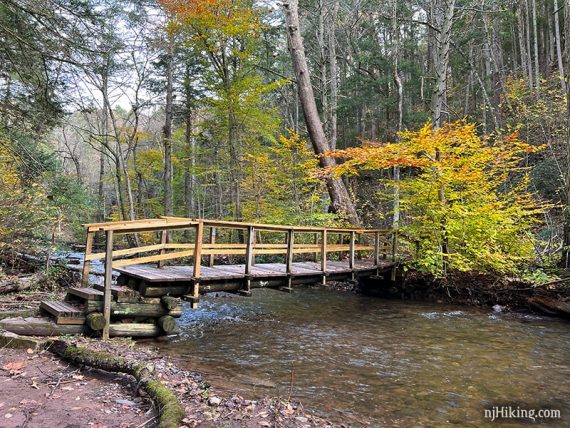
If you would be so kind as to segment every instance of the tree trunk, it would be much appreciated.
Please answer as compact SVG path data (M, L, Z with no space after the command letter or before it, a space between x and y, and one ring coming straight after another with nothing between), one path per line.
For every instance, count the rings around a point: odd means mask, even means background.
M398 107L398 116L395 142L400 142L400 133L403 129L403 87L399 72L400 40L400 27L397 18L397 1L394 0L393 7L393 24L394 40L393 59L394 65L393 76L397 91ZM398 229L400 217L400 166L394 166L394 183L393 219L392 224L393 229Z
M563 229L563 247L561 264L566 268L570 267L570 84L567 82L566 86L567 90L566 95L567 111L566 122L567 130L566 153L566 170L564 176L564 194L565 198ZM566 69L570 69L570 0L565 0L565 37L566 43L565 47L566 61L568 61L566 65Z
M527 62L528 70L529 86L531 90L534 88L533 77L532 54L531 45L530 24L529 11L528 0L524 0L525 13L526 21L526 50L528 54L528 60Z
M558 0L554 0L554 16L555 38L556 50L558 69L561 85L562 90L565 94L566 90L566 85L564 68L562 51L562 47L560 31Z
M316 154L320 155L330 151L330 146L326 139L323 126L320 120L311 84L302 38L300 32L298 9L298 0L285 0L283 4L286 14L286 21L288 29L290 51L299 95L310 139ZM332 211L344 214L353 225L360 225L360 220L347 189L342 180L338 178L328 177L326 183L331 202ZM322 167L330 167L336 164L335 159L325 156L320 156L319 160Z
M172 117L173 95L173 65L174 57L173 53L174 47L174 42L172 39L172 35L168 35L168 52L166 56L167 65L166 76L166 93L165 116L165 123L163 129L164 163L164 210L166 216L173 216L173 193L172 170Z
M435 44L435 61L434 68L436 75L436 83L433 102L433 117L432 121L434 129L442 126L448 120L447 103L447 82L452 29L455 11L455 0L443 0L436 8L436 25L440 32ZM444 184L441 182L438 191L438 197L442 210L442 217L441 222L442 236L441 249L443 257L443 270L445 271L447 267L447 254L449 254L447 231L446 211L447 207ZM441 153L436 150L436 161L441 161Z
M329 69L330 73L330 103L328 123L330 145L331 150L335 150L337 145L337 136L338 132L337 127L338 91L338 66L336 54L336 23L339 5L339 0L333 0L332 8L330 12L330 16L328 28Z
M538 93L540 93L540 76L539 61L538 38L537 23L536 4L536 0L531 0L532 14L533 25L534 41L534 52L535 82L535 86Z

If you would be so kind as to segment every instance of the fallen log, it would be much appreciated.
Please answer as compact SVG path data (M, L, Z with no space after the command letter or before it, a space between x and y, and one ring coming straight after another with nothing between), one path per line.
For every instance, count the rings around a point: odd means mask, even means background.
M34 274L32 275L24 276L20 277L16 276L12 276L0 279L0 294L5 294L15 292L19 292L27 289L38 282L40 275Z
M180 317L182 313L182 307L178 306L170 311L161 304L159 300L154 303L127 303L111 302L111 315L114 317L144 317L157 318L165 315L169 315L175 317ZM87 301L85 304L87 312L103 312L103 301Z
M86 318L86 324L94 331L99 331L103 329L105 325L105 319L102 313L97 312L93 312L93 313L88 314Z
M553 316L554 315L562 316L570 319L570 302L566 302L548 298L544 297L536 296L538 297L532 297L527 300L532 309L547 315Z
M161 297L161 300L166 309L170 311L176 308L180 305L180 299L174 297L168 296L165 296Z
M173 333L176 329L177 323L176 325L176 320L172 317L168 315L165 315L158 319L158 325L164 333L169 334Z
M79 334L84 332L84 325L58 325L48 318L38 317L31 317L25 318L20 317L16 318L9 318L0 320L0 328L18 334L28 336L45 336L70 335Z
M156 337L161 335L162 333L161 329L153 323L117 323L109 325L109 332L111 337Z
M175 395L156 378L153 376L154 366L116 356L109 353L97 351L93 351L86 348L76 346L60 340L49 342L48 348L51 352L67 361L77 365L87 366L107 371L124 373L132 376L137 380L138 386L143 388L156 403L159 413L158 428L176 428L180 425L181 421L184 416L184 411Z

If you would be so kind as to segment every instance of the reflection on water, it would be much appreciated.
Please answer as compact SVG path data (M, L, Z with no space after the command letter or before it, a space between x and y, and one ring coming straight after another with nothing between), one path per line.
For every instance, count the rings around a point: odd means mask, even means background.
M353 423L373 423L379 426L440 426L450 423L460 426L520 426L520 422L492 424L483 419L483 409L495 405L512 405L527 408L553 408L562 410L562 420L548 422L549 427L570 426L570 326L567 322L532 316L514 315L438 305L383 300L320 289L303 289L291 294L266 289L254 290L252 298L229 296L205 297L198 310L186 309L181 320L182 336L172 342L160 345L164 352L178 359L181 365L204 372L209 380L219 389L238 392L247 399L265 396L288 396L293 376L292 397L302 402L306 408L331 420Z

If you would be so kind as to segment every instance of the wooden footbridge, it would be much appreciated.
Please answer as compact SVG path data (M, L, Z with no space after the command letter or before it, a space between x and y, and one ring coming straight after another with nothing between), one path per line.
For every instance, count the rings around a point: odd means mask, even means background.
M181 315L180 299L191 301L192 309L197 307L200 294L218 291L233 292L248 296L253 288L270 287L290 292L295 284L319 283L326 284L327 280L353 280L389 272L394 275L400 257L409 242L397 231L378 229L292 226L171 217L154 219L86 224L87 235L81 287L71 288L65 302L43 302L41 308L55 319L56 324L84 327L84 323L92 330L102 330L102 337L108 339L109 335L148 336L172 333L176 327L175 318ZM89 283L90 264L96 260L104 260L104 284L92 287ZM94 253L95 234L104 234L105 250ZM113 282L113 272L119 272L116 286Z

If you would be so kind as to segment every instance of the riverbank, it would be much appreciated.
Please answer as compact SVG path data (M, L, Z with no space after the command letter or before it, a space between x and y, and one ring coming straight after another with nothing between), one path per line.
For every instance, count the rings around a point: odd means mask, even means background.
M498 277L493 275L461 272L450 272L446 278L438 278L415 271L408 271L394 282L388 278L363 281L357 291L380 297L390 299L421 301L462 306L472 306L486 308L493 308L498 311L528 312L570 319L570 281L563 279L539 285L508 277Z
M22 426L31 427L58 426L64 421L68 426L93 427L156 427L160 416L150 396L141 392L132 376L92 368L78 367L55 356L46 349L11 349L3 346L0 350L0 381L5 394L0 402L0 427ZM169 359L148 346L139 346L136 342L126 339L113 339L106 341L75 336L70 343L94 353L102 352L153 368L153 376L174 394L184 412L180 427L214 426L239 427L261 427L266 426L295 427L328 426L324 421L305 412L300 404L277 398L267 398L260 400L249 400L238 395L226 396L217 393L215 388L199 373L181 369Z

